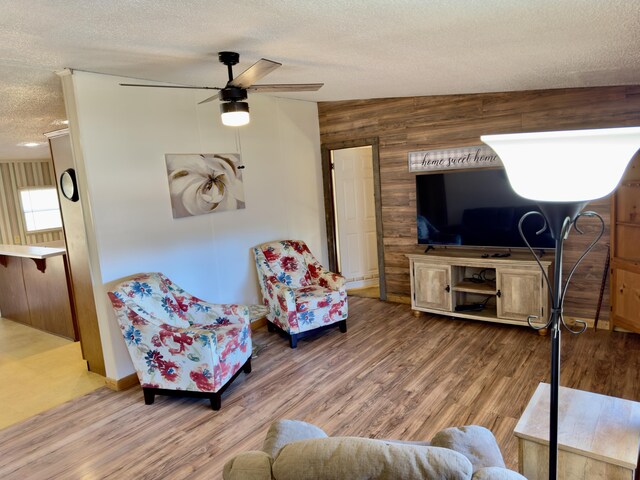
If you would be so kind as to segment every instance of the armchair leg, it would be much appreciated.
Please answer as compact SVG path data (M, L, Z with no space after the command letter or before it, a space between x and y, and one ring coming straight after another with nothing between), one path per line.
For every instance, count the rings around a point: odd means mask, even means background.
M150 405L154 403L155 397L155 392L151 389L147 388L143 388L144 400L146 405Z
M220 391L215 393L214 392L210 398L210 400L211 406L214 411L217 411L221 409L221 395Z
M251 363L251 358L249 358L243 366L242 369L245 374L247 374L251 373L252 368Z
M297 346L298 335L296 334L290 334L290 347L294 350Z
M347 325L346 320L343 320L339 322L339 328L340 332L345 333L347 332Z

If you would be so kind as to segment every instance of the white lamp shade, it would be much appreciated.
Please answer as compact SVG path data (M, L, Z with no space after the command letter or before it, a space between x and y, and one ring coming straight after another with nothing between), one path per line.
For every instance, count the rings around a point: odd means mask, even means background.
M226 102L221 104L221 121L226 126L235 126L233 127L242 126L248 124L250 120L249 109L247 102Z
M502 160L511 185L515 192L523 197L538 201L561 202L580 202L604 197L615 189L621 178L627 165L640 147L640 127L615 128L492 135L481 135L481 140L492 148Z

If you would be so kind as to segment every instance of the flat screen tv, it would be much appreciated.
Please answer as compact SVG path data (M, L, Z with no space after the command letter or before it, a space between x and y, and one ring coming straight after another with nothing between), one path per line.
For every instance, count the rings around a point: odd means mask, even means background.
M532 210L539 210L535 203L518 196L512 189L503 169L491 170L483 169L416 175L417 228L419 244L483 247L527 248L518 231L518 223L523 214ZM531 246L536 249L553 249L555 244L547 229L541 236L535 234L544 224L541 216L531 216L524 221L524 231Z

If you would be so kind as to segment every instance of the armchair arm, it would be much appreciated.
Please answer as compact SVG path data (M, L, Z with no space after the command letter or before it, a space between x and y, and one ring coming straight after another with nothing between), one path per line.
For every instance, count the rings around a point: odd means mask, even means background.
M339 290L343 288L346 280L342 275L330 271L326 269L318 262L314 258L313 263L309 262L308 267L313 282L319 284L319 285L332 290Z
M290 311L295 312L296 310L295 295L293 289L284 283L279 281L275 276L266 277L267 290L271 297L277 300L282 310L286 312Z
M322 266L311 253L305 244L302 253L305 259L311 277L313 282L323 287L333 290L339 290L343 288L346 280L342 275L330 271Z

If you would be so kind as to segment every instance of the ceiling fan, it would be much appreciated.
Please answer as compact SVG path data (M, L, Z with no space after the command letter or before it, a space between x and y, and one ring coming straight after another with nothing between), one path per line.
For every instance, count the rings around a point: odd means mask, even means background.
M235 52L223 51L218 53L218 58L220 62L227 66L229 80L224 87L205 87L170 85L157 85L120 83L121 86L138 87L170 88L205 89L220 90L216 94L198 103L201 104L206 103L219 98L221 102L221 116L223 124L230 126L240 126L249 123L249 110L248 103L243 101L247 98L247 91L264 92L284 92L317 91L322 87L324 83L296 84L270 84L254 85L257 81L282 65L283 64L262 58L240 74L234 78L232 69L239 61L239 54Z

